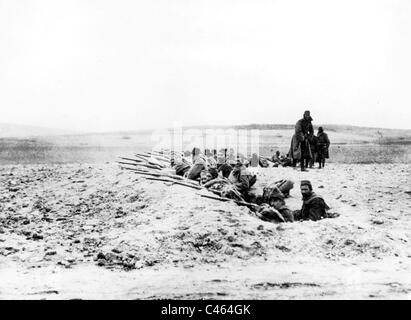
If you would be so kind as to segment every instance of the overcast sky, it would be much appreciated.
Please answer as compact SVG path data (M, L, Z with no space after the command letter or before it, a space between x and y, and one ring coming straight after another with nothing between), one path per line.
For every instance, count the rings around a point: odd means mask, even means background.
M172 126L176 120L184 125L268 123L295 123L306 109L311 110L315 123L347 124L394 128L411 128L411 1L379 0L332 1L304 0L271 1L213 0L111 0L65 0L0 0L0 122L15 123L84 131L134 130Z

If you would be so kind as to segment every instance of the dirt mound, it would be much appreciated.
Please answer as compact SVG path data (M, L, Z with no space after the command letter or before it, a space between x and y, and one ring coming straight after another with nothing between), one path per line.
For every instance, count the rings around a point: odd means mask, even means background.
M405 208L410 197L403 192L406 197L402 200L392 201L402 187L393 185L391 180L386 182L377 174L379 189L374 192L369 188L363 193L364 184L360 176L353 180L354 171L349 166L336 169L332 167L326 171L310 172L304 177L314 181L314 188L325 186L323 195L333 210L341 214L340 218L313 222L274 224L259 220L248 209L229 202L222 202L201 197L196 190L177 185L169 186L161 182L148 180L110 165L103 166L56 165L52 166L6 166L0 168L0 257L10 258L30 268L56 265L68 268L80 263L89 263L103 267L128 270L154 267L181 266L189 268L199 265L217 265L234 261L263 261L268 258L283 259L315 258L334 261L348 259L379 259L389 256L410 256L407 238L398 219L402 219L402 223L408 223L410 218L395 212L396 208ZM258 174L260 186L285 177L298 181L300 173L289 168L261 169ZM293 189L287 203L292 210L302 206L298 191ZM408 167L387 167L395 178L408 173ZM372 174L375 170L371 167L361 167L366 174ZM381 203L380 190L389 190L384 194L385 204ZM398 185L403 180L397 179Z
M161 183L140 179L135 181L135 189L144 191L147 196L144 209L140 210L137 216L130 219L124 226L125 230L113 241L102 247L97 260L100 265L109 266L122 266L128 269L141 268L161 264L183 265L190 268L197 263L219 263L234 258L247 260L256 257L264 256L267 252L267 245L271 242L274 232L274 225L270 225L267 231L262 225L261 221L254 217L249 210L231 203L221 203L217 201L202 198L190 189L178 186L168 187Z
M81 262L92 262L108 268L118 267L130 270L162 264L183 265L187 267L193 266L197 263L219 263L231 258L246 259L264 256L267 252L267 246L275 232L272 224L266 231L261 222L250 214L249 210L231 203L224 203L200 197L194 190L179 186L170 187L158 182L149 181L112 167L103 169L83 166L75 170L70 166L52 166L47 169L39 166L34 168L20 167L1 168L2 190L0 222L3 233L7 234L7 243L0 252L3 256L14 255L16 260L20 260L34 267L42 266L54 263L68 267Z

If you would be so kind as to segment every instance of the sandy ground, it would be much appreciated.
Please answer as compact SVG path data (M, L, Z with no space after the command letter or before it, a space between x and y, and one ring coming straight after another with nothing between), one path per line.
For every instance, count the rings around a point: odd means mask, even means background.
M292 179L296 184L287 203L292 210L302 206L297 183L302 179L311 179L316 192L324 196L332 211L340 213L340 217L321 221L274 224L258 220L247 208L224 202L203 198L199 195L202 191L145 179L111 164L101 165L59 165L0 166L0 299L181 299L372 299L411 298L411 191L411 164L361 165L331 164L323 170L313 169L306 173L290 168L258 169L258 186L284 178Z

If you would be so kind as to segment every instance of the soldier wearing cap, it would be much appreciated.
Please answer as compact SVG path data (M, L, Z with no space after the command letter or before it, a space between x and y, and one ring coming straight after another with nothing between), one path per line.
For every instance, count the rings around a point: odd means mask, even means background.
M297 160L300 160L301 171L306 171L305 166L304 168L304 163L306 159L311 159L312 155L311 155L309 143L308 139L310 135L314 135L314 130L311 122L314 121L310 115L310 111L306 110L304 113L302 119L298 120L295 126L295 133L293 136L290 150L290 154L294 161L294 167Z
M294 220L311 220L316 221L327 217L327 210L330 209L321 196L314 194L312 186L310 180L302 180L301 183L300 188L303 199L302 209L294 212Z

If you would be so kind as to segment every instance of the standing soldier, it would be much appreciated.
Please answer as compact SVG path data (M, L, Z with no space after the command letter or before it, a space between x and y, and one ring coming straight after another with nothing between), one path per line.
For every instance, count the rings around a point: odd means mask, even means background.
M314 134L310 134L309 137L309 142L311 154L312 157L309 161L307 158L306 167L313 168L318 156L318 139L316 135Z
M327 134L324 132L323 127L319 127L318 130L317 138L318 144L318 156L319 168L324 168L325 164L325 159L330 157L329 156L329 149L330 141Z
M309 136L314 134L312 123L311 123L313 119L310 115L310 111L306 110L304 113L303 118L298 121L295 126L295 133L293 136L290 150L290 154L294 162L294 167L297 160L300 160L301 171L307 171L305 168L305 159L312 159L309 142Z

